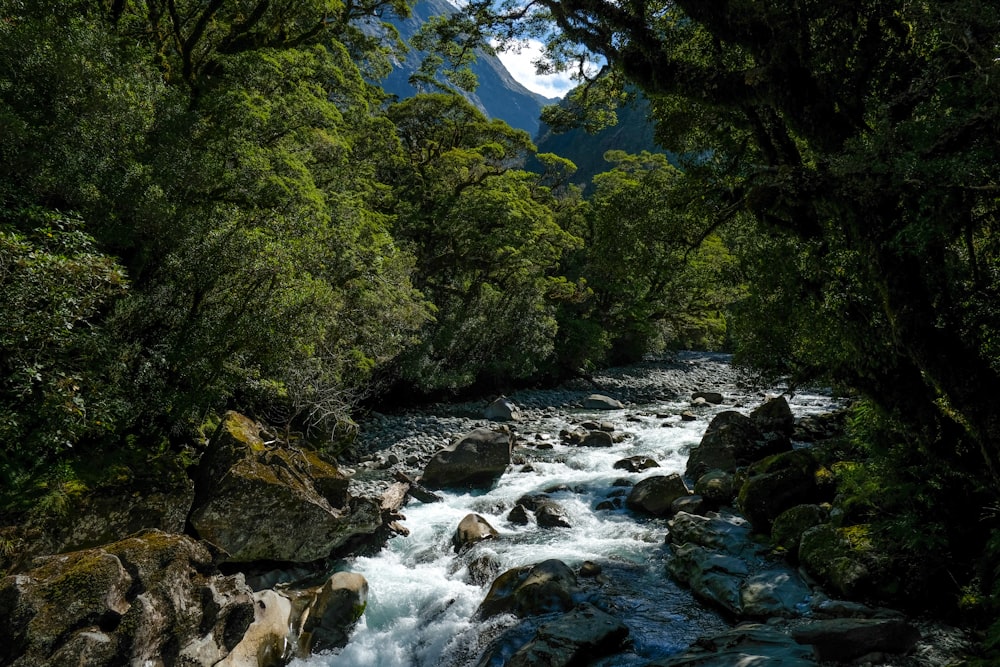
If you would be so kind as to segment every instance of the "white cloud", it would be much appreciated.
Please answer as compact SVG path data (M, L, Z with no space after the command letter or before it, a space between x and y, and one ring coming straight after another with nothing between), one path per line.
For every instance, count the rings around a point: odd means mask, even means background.
M542 43L536 40L529 40L526 44L522 45L520 49L496 53L498 57L514 78L528 89L549 98L562 97L577 84L570 79L569 73L540 75L536 73L536 68L533 62L538 59L542 52Z

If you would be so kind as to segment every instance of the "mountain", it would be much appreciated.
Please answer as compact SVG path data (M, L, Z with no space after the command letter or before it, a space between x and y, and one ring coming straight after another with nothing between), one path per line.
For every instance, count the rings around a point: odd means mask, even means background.
M466 94L467 99L489 117L502 119L513 127L525 130L534 138L541 127L539 118L542 107L559 101L530 91L514 79L496 56L479 51L477 62L471 67L478 79L479 85L475 92ZM427 19L433 16L457 12L455 7L445 0L420 0L413 8L410 18L389 20L399 31L401 36L407 43ZM402 99L413 96L418 92L408 81L411 74L416 71L424 54L413 49L397 65L389 76L380 82L386 91Z
M582 129L574 129L558 134L543 125L535 142L539 153L553 153L570 160L577 166L577 171L572 178L572 182L585 188L589 186L593 177L597 174L607 171L613 167L602 158L608 150L622 150L633 155L642 151L665 152L656 145L654 137L654 124L649 118L649 101L638 93L631 102L617 111L618 123L591 135ZM534 168L530 162L528 168Z

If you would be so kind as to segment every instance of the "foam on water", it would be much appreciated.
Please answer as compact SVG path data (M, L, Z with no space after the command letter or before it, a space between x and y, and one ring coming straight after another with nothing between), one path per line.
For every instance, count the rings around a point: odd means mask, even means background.
M631 627L631 651L599 663L607 667L639 664L683 650L701 634L724 627L725 621L693 600L689 591L678 588L664 572L666 521L640 517L626 510L595 510L596 504L623 490L613 482L626 476L632 483L649 476L683 472L689 450L698 443L715 409L710 409L692 423L649 416L626 422L626 411L574 415L612 422L631 437L609 448L585 448L555 444L551 450L529 449L531 471L523 472L515 465L491 491L470 493L442 492L444 502L426 504L413 500L404 509L409 536L393 538L386 549L375 557L350 559L344 567L365 576L370 588L368 607L346 647L334 653L321 654L291 663L298 667L462 667L476 664L488 644L518 622L509 616L483 622L472 620L489 587L467 583L467 566L454 552L451 540L459 521L470 512L478 513L500 532L500 538L477 546L477 553L493 556L502 571L556 557L576 569L585 559L600 563L609 582L600 592L614 614ZM521 527L507 522L506 515L521 495L546 492L564 509L572 528L541 528L533 523ZM810 394L796 396L790 402L796 415L813 414L830 409L830 397ZM661 466L635 475L612 469L616 460L635 455L652 456ZM688 404L676 403L646 406L644 414L679 414ZM553 419L549 442L558 443L556 435L565 422Z

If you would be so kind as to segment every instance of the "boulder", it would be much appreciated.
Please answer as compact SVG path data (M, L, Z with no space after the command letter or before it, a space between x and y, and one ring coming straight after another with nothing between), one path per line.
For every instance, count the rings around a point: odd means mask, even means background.
M789 440L767 440L750 418L736 411L724 411L715 416L706 431L699 445L692 449L688 461L686 471L687 476L696 479L707 472L715 469L731 472L766 456L790 449Z
M518 567L505 572L496 578L477 612L480 618L487 618L501 614L508 613L523 617L561 611L568 611L574 607L579 591L576 577L571 568L558 559L550 559L534 565Z
M260 437L262 426L243 416L229 411L211 441L198 469L194 504L189 520L199 536L226 551L226 559L233 562L270 561L310 562L324 558L359 534L371 535L383 525L377 501L352 503L347 491L349 480L336 467L320 458L315 452L267 444Z
M754 464L748 472L748 477L739 491L738 504L741 510L758 532L769 534L774 520L779 514L796 505L817 502L819 493L816 481L816 474L819 464L808 450L797 450L775 455Z
M707 504L716 508L730 504L736 495L734 474L720 470L711 470L698 478L695 484L694 493L702 496Z
M298 635L297 655L304 658L315 652L343 647L347 642L356 624L366 609L368 598L368 582L361 574L343 571L335 573L320 587L311 590L311 600L305 613L300 616Z
M801 644L807 644L812 646L818 658L822 661L846 662L869 654L886 653L905 653L912 649L920 637L919 631L901 619L861 619L840 618L814 621L806 625L795 628L792 632L794 639Z
M705 402L711 404L718 405L723 403L724 399L723 395L721 393L712 391L697 391L692 394L692 401L697 401L701 399Z
M216 665L236 647L255 618L256 602L242 575L223 576L215 569L213 556L206 545L185 536L149 531L106 546L39 559L35 568L0 580L0 664L24 667L39 665L85 664L91 667L126 664L155 664Z
M520 504L516 504L510 511L508 514L507 519L510 523L517 525L527 525L530 521L528 514L528 511L524 505Z
M485 428L477 428L462 437L455 443L437 452L428 463L420 480L423 485L433 488L455 487L462 488L489 488L505 471L511 462L511 453L513 446L513 438L510 432L504 430L496 431Z
M214 667L278 667L285 664L288 651L289 629L292 624L292 604L288 597L269 589L253 593L255 618L236 647Z
M740 595L741 615L745 617L764 619L779 617L793 618L801 616L809 612L813 592L797 572L786 567L777 567L757 573L745 580L742 585Z
M567 667L591 663L598 658L615 653L622 645L629 633L628 628L620 621L590 604L582 604L571 611L539 627L532 639L505 662L505 667Z
M498 537L499 533L480 515L472 513L465 516L460 523L453 537L452 542L455 552L459 553L479 542Z
M686 513L678 513L668 524L667 540L672 544L696 544L710 549L722 551L734 555L739 555L758 548L750 539L751 529L745 520L738 516L713 513L703 516Z
M613 469L619 469L634 473L640 472L649 468L656 467L660 467L656 460L650 457L641 455L637 455L616 461L613 465Z
M489 420L494 421L518 421L522 419L522 414L516 404L505 396L500 396L489 404L484 411L484 417Z
M584 399L582 403L583 408L593 410L610 410L623 409L624 405L619 401L613 398L599 394L592 394Z
M695 494L692 495L679 497L671 504L670 515L674 515L681 512L685 512L691 514L704 514L711 510L705 502L702 496Z
M614 443L614 438L612 434L606 431L600 430L586 432L579 444L580 446L591 447L611 447Z
M551 500L546 500L537 504L534 510L536 520L539 526L544 527L559 527L570 528L571 526L567 513L559 504Z
M674 578L690 587L695 595L735 615L741 612L741 585L749 573L747 564L740 558L709 550L695 544L681 544L673 547L673 558L668 560L667 569Z
M774 398L770 398L751 412L750 417L762 434L775 433L786 438L790 437L794 431L795 421L789 405L784 396L779 396Z
M648 667L813 667L818 666L811 648L797 644L789 635L764 625L754 624L743 624L736 628L724 631L712 636L700 638L693 646L683 653L649 663Z
M837 528L829 524L820 524L805 531L801 537L798 553L799 562L806 572L840 595L852 597L865 591L873 581L873 577L866 552L865 526L853 526L849 528Z
M630 509L657 516L666 516L670 514L672 503L678 498L690 495L690 492L680 474L674 473L669 475L649 477L639 481L631 490L626 500L626 506Z
M802 534L807 530L824 522L828 517L828 512L820 506L815 504L803 504L789 508L776 517L772 524L771 537L773 543L793 556L797 557Z

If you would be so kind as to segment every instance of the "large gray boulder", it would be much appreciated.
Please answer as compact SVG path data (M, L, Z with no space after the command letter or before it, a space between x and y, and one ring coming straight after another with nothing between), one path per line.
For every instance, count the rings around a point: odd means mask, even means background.
M600 394L592 394L585 398L582 403L583 408L593 410L610 410L623 409L624 405L616 399Z
M501 614L510 613L520 617L530 616L560 611L568 611L575 606L579 590L575 573L568 565L557 559L550 559L534 565L518 567L507 571L497 577L479 608L477 614L482 618L487 618Z
M686 476L696 479L713 469L731 472L766 456L790 449L790 442L786 439L768 440L749 417L735 411L724 411L715 416L706 431L699 445L692 449L687 463Z
M242 575L223 576L215 569L212 553L205 544L184 536L150 531L102 547L39 559L35 568L0 580L0 664L16 667L32 667L83 664L93 667L128 664L172 664L209 667L221 661L238 645L255 617L256 602Z
M795 423L790 407L784 396L778 396L767 400L750 413L750 418L763 434L774 433L787 438L793 434Z
M513 437L509 431L502 430L496 431L486 428L476 428L451 445L437 452L426 465L420 481L423 485L433 488L489 488L505 471L510 464L513 445Z
M349 479L335 467L310 450L289 448L263 441L261 424L230 411L225 416L200 463L196 481L195 496L190 522L199 535L226 551L225 559L232 562L272 561L309 562L321 559L359 535L371 535L384 524L378 500L351 499L347 492Z
M489 404L484 411L484 417L492 421L518 421L522 419L522 413L516 404L511 400L504 396L500 396Z
M711 513L704 516L681 512L673 517L668 523L667 541L674 545L685 544L695 544L734 555L740 555L753 552L759 548L751 541L751 526L743 519L735 515Z
M657 516L666 516L670 514L672 505L678 498L687 496L691 493L681 476L675 472L669 475L648 477L635 484L630 491L625 503L629 509Z
M682 544L673 547L674 556L668 561L668 571L677 580L688 585L695 595L735 615L741 613L741 587L749 572L746 562L737 557L706 549L695 544Z
M621 646L629 634L628 628L624 623L590 604L582 604L571 611L539 627L532 639L505 662L505 667L570 667L574 665L590 664L598 658L615 653Z

